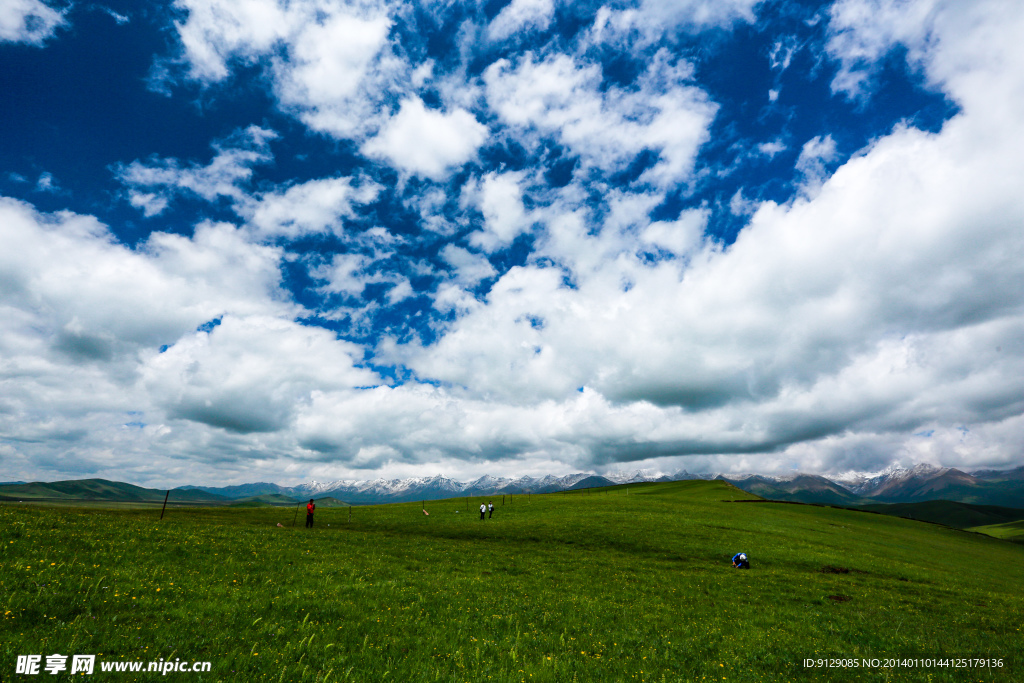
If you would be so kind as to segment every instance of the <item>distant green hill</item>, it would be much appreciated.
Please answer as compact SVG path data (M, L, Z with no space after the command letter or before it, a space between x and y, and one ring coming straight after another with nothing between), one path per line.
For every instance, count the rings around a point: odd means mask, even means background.
M857 508L905 518L942 524L951 527L961 529L1012 522L1024 519L1024 509L972 504L945 500L934 500L912 503L870 504L857 506Z
M1024 520L1020 520L1012 522L973 527L968 530L985 534L994 537L1019 543L1024 543Z
M296 505L298 501L291 497L280 494L264 494L234 500L230 502L230 506L235 507L248 507L273 506L292 506Z
M0 485L0 501L49 502L114 502L163 503L167 490L149 489L130 484L100 479L86 479L51 482L36 482L24 484ZM227 498L198 490L186 490L176 489L171 493L170 500L175 504L187 504L225 505L231 501Z
M78 503L89 504L118 504L163 505L167 490L145 488L126 483L99 479L86 479L51 482L37 482L0 485L0 502L49 503L71 505ZM275 506L293 506L300 502L297 498L280 493L267 493L240 498L230 498L196 488L176 488L171 490L168 503L175 506L186 505L248 507ZM344 507L349 503L330 496L316 498L318 507Z
M329 508L334 507L349 507L349 503L330 496L326 496L321 498L315 498L315 504L319 507Z

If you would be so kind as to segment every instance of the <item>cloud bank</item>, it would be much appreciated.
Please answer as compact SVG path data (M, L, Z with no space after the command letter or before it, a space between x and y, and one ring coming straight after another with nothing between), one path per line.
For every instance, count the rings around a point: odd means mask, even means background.
M1024 11L1013 4L839 0L816 17L819 32L788 52L785 75L800 70L799 51L814 52L829 97L847 118L802 134L792 122L760 138L737 132L786 105L786 87L747 110L713 89L707 67L679 44L770 21L759 2L683 3L670 11L654 2L601 10L570 32L560 3L510 2L492 16L426 4L418 15L398 5L179 1L176 23L178 87L212 92L247 74L263 83L278 116L301 128L304 153L283 123L254 123L212 140L209 158L145 155L113 165L114 196L140 220L173 220L195 204L195 220L178 230L154 230L131 246L111 226L83 212L41 210L25 200L0 199L0 281L2 382L0 457L11 478L131 472L134 481L182 483L204 477L226 482L445 472L452 475L615 468L630 462L667 469L835 472L925 461L963 467L1019 465L1024 425L1024 203L1018 191L1024 176L1024 61L1019 58ZM895 116L855 145L849 142L897 56L909 83L951 103L951 113L932 128ZM443 34L453 49L428 60L428 47L408 37L432 23L458 28ZM291 178L284 171L328 150L330 163ZM725 219L741 222L731 237L719 232ZM785 180L757 181L766 167ZM622 51L641 50L644 59L629 63ZM768 79L777 53L762 55ZM720 162L723 148L745 162Z

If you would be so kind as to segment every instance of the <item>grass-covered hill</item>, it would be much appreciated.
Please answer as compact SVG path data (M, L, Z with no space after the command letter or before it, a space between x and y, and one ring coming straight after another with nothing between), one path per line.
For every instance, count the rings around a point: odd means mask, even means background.
M427 502L425 516L419 504L318 509L315 528L291 527L294 511L287 508L178 508L159 521L157 510L103 510L0 505L0 677L10 678L17 654L96 653L100 662L178 658L213 662L210 674L170 674L191 681L532 681L1023 680L1020 614L1024 613L1024 545L891 516L818 506L729 502L751 497L722 481L680 481L558 494L496 498L494 519L479 520L480 498ZM804 668L805 658L967 661L1001 661L1002 667ZM752 570L731 570L728 559L739 550L749 554Z
M273 506L287 506L294 507L299 502L292 497L280 494L261 494L263 495L252 496L236 499L230 502L231 507L250 507Z
M998 538L1024 544L1024 520L1017 520L1017 521L978 526L970 528L971 531L982 533Z
M964 529L986 525L997 525L1024 519L1024 509L971 504L945 500L937 500L912 503L874 504L857 506L862 509L912 519L936 523L960 529Z
M106 503L146 503L163 504L167 491L144 488L130 484L100 479L86 479L52 482L40 482L0 485L0 502L33 502L66 503L83 502ZM231 502L228 498L199 490L175 489L172 496L172 504L211 505L227 504Z

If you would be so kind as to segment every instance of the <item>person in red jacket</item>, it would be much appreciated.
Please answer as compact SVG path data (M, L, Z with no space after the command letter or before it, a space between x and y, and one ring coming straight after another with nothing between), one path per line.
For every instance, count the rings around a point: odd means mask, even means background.
M306 507L307 507L306 528L312 528L314 523L314 518L315 504L313 499L310 500Z

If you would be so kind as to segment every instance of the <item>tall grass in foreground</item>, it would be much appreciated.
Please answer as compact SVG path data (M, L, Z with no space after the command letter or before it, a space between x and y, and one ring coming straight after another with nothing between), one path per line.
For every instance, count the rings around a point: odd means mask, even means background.
M0 680L13 680L17 654L83 653L124 660L188 659L213 661L211 674L168 674L192 681L580 681L933 680L937 681L1024 680L1021 658L1024 573L1024 547L987 537L887 516L818 507L723 502L749 496L724 483L697 481L549 496L428 501L426 517L417 503L353 508L318 509L315 529L306 530L290 509L175 509L160 523L159 512L0 506ZM804 670L804 658L962 657L969 655L1003 658L1003 669ZM728 558L742 549L752 557L751 571L731 570ZM480 522L476 507L490 499L498 505L494 518ZM132 680L132 674L97 674L101 678Z

